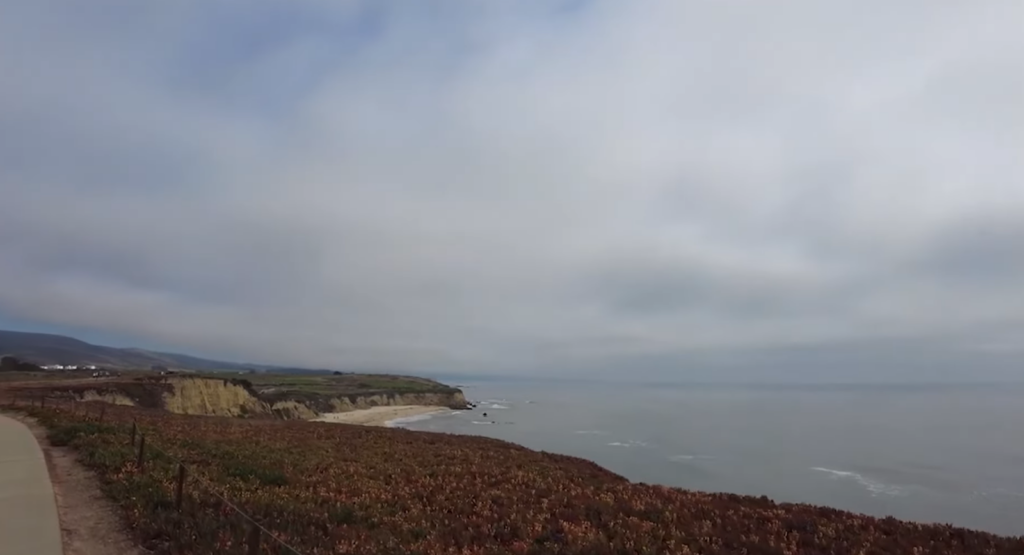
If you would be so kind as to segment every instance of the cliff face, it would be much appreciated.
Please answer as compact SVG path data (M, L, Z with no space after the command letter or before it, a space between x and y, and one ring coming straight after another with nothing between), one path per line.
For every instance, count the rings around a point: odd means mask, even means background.
M451 393L405 393L379 394L364 396L349 396L329 398L329 407L329 411L320 412L344 412L378 406L398 406L413 405L442 406L456 409L465 407L467 402L462 391Z
M324 413L346 412L380 406L402 406L417 405L449 407L455 409L462 409L467 406L467 402L461 390L449 393L383 393L366 395L320 396L301 395L301 398L279 400L267 403L271 410L277 417L285 419L312 419Z
M225 380L198 378L173 378L168 380L172 387L171 391L164 394L163 401L165 409L173 413L224 416L237 416L266 414L270 412L269 407L240 384Z
M83 401L102 401L110 404L132 406L137 406L136 401L120 392L112 391L86 390L81 392L79 399Z
M268 404L273 412L282 418L292 419L297 418L310 419L325 413L345 412L380 406L402 406L417 405L447 407L454 409L467 409L468 403L461 390L434 382L422 390L418 391L389 390L375 388L360 392L331 391L330 389L292 388L273 386L265 386L255 395L262 401Z
M311 419L328 412L344 412L378 406L424 405L464 408L467 403L463 393L456 389L439 392L350 394L337 396L306 392L299 394L280 393L272 395L261 395L252 389L247 382L238 380L192 377L173 377L158 381L97 384L93 386L79 386L62 392L86 401L103 401L115 404L165 409L177 414L259 417L273 417L287 419Z

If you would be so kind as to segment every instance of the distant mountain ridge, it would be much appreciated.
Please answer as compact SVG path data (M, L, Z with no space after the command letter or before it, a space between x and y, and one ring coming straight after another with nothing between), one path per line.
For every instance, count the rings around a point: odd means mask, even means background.
M0 355L9 355L24 361L40 365L74 365L93 364L98 366L124 368L140 368L147 369L153 366L204 371L229 370L260 370L277 369L277 367L255 364L247 364L213 360L175 353L167 353L134 348L118 348L91 344L71 337L61 335L0 330Z

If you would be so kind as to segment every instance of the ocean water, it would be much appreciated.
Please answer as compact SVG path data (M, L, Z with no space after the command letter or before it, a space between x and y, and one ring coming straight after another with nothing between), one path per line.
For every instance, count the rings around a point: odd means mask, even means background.
M925 522L939 522L1011 535L1024 535L1024 385L877 384L841 385L610 384L518 381L463 384L468 399L481 403L476 410L449 413L397 424L414 430L486 436L511 441L531 448L587 458L634 481L702 490L767 496L781 502L806 502L869 514Z

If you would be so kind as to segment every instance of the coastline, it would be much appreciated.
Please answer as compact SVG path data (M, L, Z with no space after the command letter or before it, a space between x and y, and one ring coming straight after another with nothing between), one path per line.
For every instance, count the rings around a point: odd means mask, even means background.
M435 413L445 412L450 409L439 406L413 405L404 405L402 406L380 406L344 412L332 413L325 413L311 421L318 422L340 423L381 427L393 427L400 422L417 420Z

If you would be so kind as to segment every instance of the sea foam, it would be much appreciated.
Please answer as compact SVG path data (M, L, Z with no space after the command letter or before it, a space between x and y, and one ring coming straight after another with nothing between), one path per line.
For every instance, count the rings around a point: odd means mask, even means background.
M694 455L685 454L681 455L677 455L669 457L669 460L676 462L682 462L694 460L706 460L713 459L716 457L705 455Z
M646 447L649 445L647 443L640 441L632 440L628 440L625 442L611 442L607 443L608 446L623 447Z
M896 496L905 494L903 488L895 485L886 484L873 480L855 472L831 469L822 467L812 467L812 470L829 474L834 479L843 479L855 481L869 491L872 496L883 495Z

